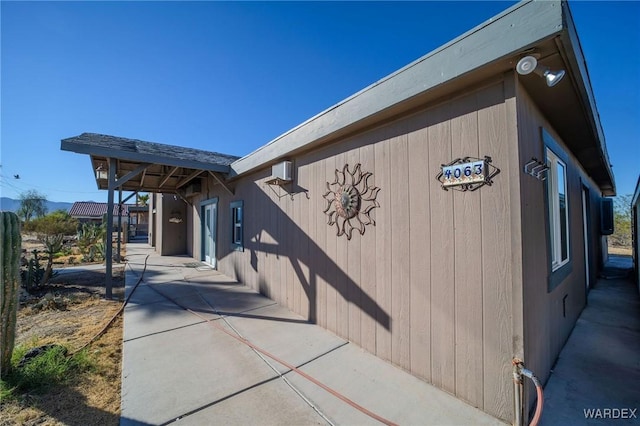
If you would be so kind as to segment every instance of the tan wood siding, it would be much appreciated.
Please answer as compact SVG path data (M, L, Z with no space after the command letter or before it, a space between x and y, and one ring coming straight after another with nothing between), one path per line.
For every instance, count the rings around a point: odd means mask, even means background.
M326 304L327 328L337 333L338 332L337 317L337 275L338 273L335 261L337 250L337 242L335 226L326 226L326 248L325 267L327 295ZM336 168L336 161L334 157L329 157L323 161L325 164L324 179L321 178L321 182L333 182ZM322 193L323 195L327 190L326 185ZM326 207L326 202L324 202L323 211ZM316 195L321 197L321 192ZM323 217L326 223L326 216Z
M313 163L314 173L314 180L312 189L310 191L313 208L311 213L315 218L316 234L313 244L314 249L311 254L314 267L312 272L316 282L316 290L317 298L316 303L318 314L318 319L317 323L326 328L328 328L327 318L328 314L328 289L327 248L327 244L328 226L326 222L326 216L320 213L325 209L326 202L321 196L326 190L323 177L326 177L326 168L324 164L318 160Z
M477 384L483 382L483 307L482 220L481 195L470 192L454 193L453 203L455 235L454 239L456 264L454 274L455 290L455 361L456 381L455 385L456 393L462 398L476 406L483 406L483 388ZM480 158L478 127L478 116L476 112L476 98L470 98L467 103L455 102L452 107L454 117L451 121L452 143L453 157L470 156Z
M391 177L390 181L392 190L390 206L403 206L399 208L391 208L391 215L392 222L391 229L391 290L392 296L391 310L393 314L392 341L392 362L410 371L410 289L410 253L407 246L410 231L409 226L409 186L408 151L406 130L403 126L399 131L401 135L391 139L390 153Z
M567 156L567 192L569 215L569 231L571 271L561 283L549 291L548 283L551 272L549 261L549 237L545 183L523 173L520 178L521 194L522 240L523 261L522 265L524 309L524 361L545 383L548 378L551 368L585 305L586 297L586 285L582 208L582 188L585 184L590 190L591 249L598 251L599 208L598 203L601 193L593 181L584 171L578 162L540 112L522 86L517 87L517 104L520 160L523 165L533 157L539 159L545 159L545 148L540 129L545 129L554 139ZM591 274L595 276L600 268L597 254L592 252ZM530 407L534 401L530 397L527 403Z
M422 122L418 119L414 119L408 135L408 150L409 162L408 167L412 172L414 178L409 180L409 189L411 196L409 200L409 250L411 254L410 269L410 293L411 297L410 314L410 347L411 373L430 381L431 377L431 290L430 270L431 266L431 226L425 226L430 216L430 200L428 184L434 179L429 170L429 153L428 132L421 129L415 130Z
M346 237L338 238L334 235L336 242L337 249L334 261L337 266L336 273L337 274L335 283L337 292L336 295L336 312L337 326L336 333L340 336L348 339L349 335L348 328L349 328L348 315L348 278L347 274L348 266L348 250L350 245ZM347 154L343 151L335 155L336 167L342 169L344 164L347 164Z
M377 199L381 207L375 211L376 222L376 236L375 253L370 253L376 257L376 295L375 300L382 314L387 314L391 312L391 303L392 297L391 290L392 274L390 261L391 253L389 244L391 232L391 195L392 189L390 183L390 165L389 142L385 139L375 144L375 166L374 175L376 179L376 185L381 188ZM390 324L386 324L381 316L377 314L376 333L376 354L386 360L391 360L391 329L394 325L393 317Z
M482 221L483 305L483 349L484 371L484 409L489 412L511 413L513 404L509 398L496 398L495 395L511 395L512 382L503 379L511 374L512 346L513 335L511 325L512 306L511 291L511 240L509 182L511 175L509 149L517 149L516 141L506 141L507 116L505 106L502 102L504 98L503 88L495 86L481 94L485 98L479 98L478 131L480 152L490 153L495 166L500 168L499 183L482 192L481 203L487 214L482 214ZM518 168L515 164L513 173L518 173Z
M360 337L361 346L372 353L376 353L376 318L375 309L377 265L375 253L372 253L371 247L375 247L378 226L369 226L362 237L354 236L360 239L361 257L360 287L361 291L360 298L362 313L360 319L361 339ZM360 159L362 166L365 171L375 171L375 150L373 145L365 145L360 148ZM377 181L374 175L370 180L373 186L377 186ZM374 210L373 217L378 213Z
M362 241L358 234L354 234L348 244L347 261L347 279L348 287L346 293L346 298L348 305L348 340L361 342L361 312L360 308L361 302L361 265L362 261L361 248ZM351 168L355 168L357 164L360 164L360 153L359 149L351 149L347 154L346 162Z
M426 109L293 158L295 182L282 188L265 185L271 170L263 170L235 181L235 194L231 196L217 184L207 196L219 196L218 255L220 272L241 278L273 299L386 360L500 418L511 421L512 291L514 269L511 246L515 231L510 214L512 183L520 174L519 164L509 164L517 151L516 142L507 131L516 125L510 122L503 81L495 81L448 101ZM346 165L361 164L362 171L374 173L369 182L380 189L376 200L381 205L370 214L376 225L368 225L363 236L354 230L351 240L336 235L336 228L327 224L325 193L327 182L334 182L336 170ZM501 170L493 185L473 192L445 191L436 179L442 165L458 157L490 155ZM230 251L229 202L243 199L245 208L245 252Z
M431 381L435 385L455 394L455 333L454 310L454 262L453 191L442 191L439 182L432 178L429 182L430 188L431 209L430 213L431 241L430 253L432 266L430 270L431 291ZM442 164L452 161L450 122L446 119L450 114L451 104L446 104L432 111L431 118L435 123L428 130L429 150L429 176L436 176L439 172Z

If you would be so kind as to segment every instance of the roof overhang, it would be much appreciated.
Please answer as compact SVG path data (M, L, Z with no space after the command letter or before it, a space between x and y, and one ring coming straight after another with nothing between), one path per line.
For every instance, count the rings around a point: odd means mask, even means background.
M61 150L90 155L92 171L99 189L109 189L108 179L99 179L96 171L99 167L106 171L112 161L115 166L116 188L127 191L169 193L174 193L198 178L211 174L229 174L229 164L239 157L207 151L105 135L90 133L84 133L78 136L61 140Z
M568 5L561 1L523 1L432 52L317 115L246 156L232 162L229 176L233 178L265 167L281 159L307 151L395 117L405 112L429 105L469 86L506 73L512 73L519 58L533 49L540 54L546 66L566 69L568 77L553 88L547 88L543 80L535 76L524 76L519 79L547 119L606 196L615 195L615 186L604 138L586 65Z

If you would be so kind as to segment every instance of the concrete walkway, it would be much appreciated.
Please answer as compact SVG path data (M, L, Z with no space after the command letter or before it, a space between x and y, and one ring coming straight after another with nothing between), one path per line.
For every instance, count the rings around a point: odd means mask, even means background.
M545 401L541 424L546 425L621 424L640 424L640 297L629 273L632 266L630 257L612 256L603 272L603 276L589 293L588 303L560 355L552 374L545 387Z
M393 422L405 425L458 425L503 424L496 419L435 388L319 327L216 271L197 267L194 259L187 257L161 257L153 254L148 245L130 243L127 247L127 295L140 276L146 255L151 254L142 281L125 310L122 385L121 425L168 424L178 420L180 425L276 425L307 425L316 424L361 425L379 423L286 367L264 356L222 331L240 336L291 364L360 405ZM197 316L177 305L190 308Z

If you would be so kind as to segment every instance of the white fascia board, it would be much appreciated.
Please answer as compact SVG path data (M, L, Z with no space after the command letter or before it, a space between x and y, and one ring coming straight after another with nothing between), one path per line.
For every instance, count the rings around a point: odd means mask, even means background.
M442 85L455 78L520 51L557 34L564 29L561 1L523 1L441 47L324 111L244 157L231 164L230 177L242 175L295 151L302 149L318 140L416 96Z

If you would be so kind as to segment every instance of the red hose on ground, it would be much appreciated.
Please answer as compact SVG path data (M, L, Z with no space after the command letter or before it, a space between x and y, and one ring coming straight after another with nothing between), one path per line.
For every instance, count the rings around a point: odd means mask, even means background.
M388 426L398 426L397 424L380 416L355 402L324 384L296 367L255 345L246 339L234 334L213 321L194 311L182 305L175 300L151 286L149 287L168 299L173 303L190 313L205 321L216 329L221 331L233 338L245 344L253 349L277 362L315 384L339 399L353 407L368 416Z

